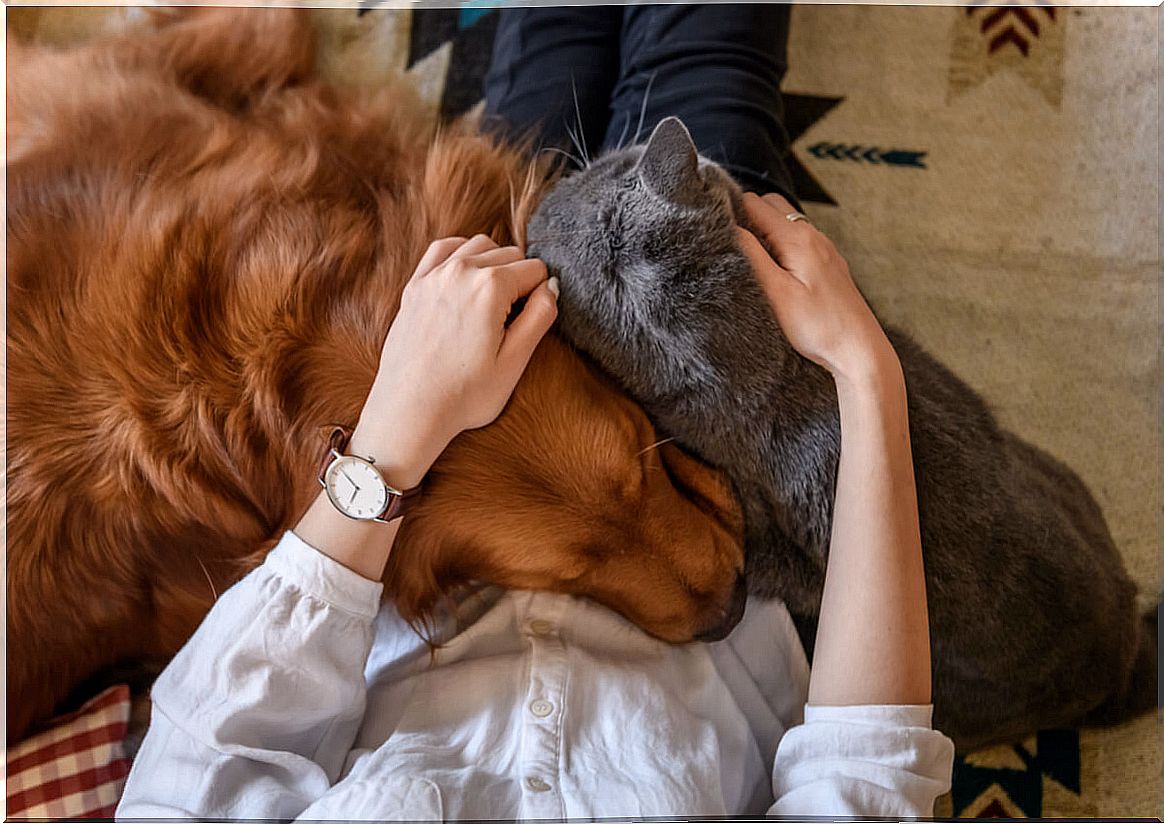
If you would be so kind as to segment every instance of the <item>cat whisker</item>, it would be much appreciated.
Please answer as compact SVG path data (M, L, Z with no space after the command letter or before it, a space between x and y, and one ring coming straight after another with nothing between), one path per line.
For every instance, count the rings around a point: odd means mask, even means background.
M205 565L198 556L194 556L205 576L215 601L218 601L218 594L211 577Z
M576 133L572 127L567 127L567 134L570 139L571 143L578 153L579 161L579 168L583 169L587 168L587 164L585 160L585 155L581 144Z
M656 73L652 73L648 81L644 96L639 119L635 134L632 143L637 143L643 126L647 104L650 92Z
M673 436L664 438L645 448L636 454L636 457L640 457L649 452L663 445L674 441L676 437Z
M542 243L585 236L589 234L587 231L583 230L572 232L566 232L550 234L551 233L544 233L538 234L535 242Z
M583 228L584 229L562 230L551 232L544 232L538 235L541 238L546 239L567 238L580 236L584 236L590 234L591 230Z
M556 147L545 147L540 150L542 152L553 152L562 155L577 165L579 169L585 168L585 167L580 158L575 155L568 152L563 149Z
M581 121L580 109L577 92L576 83L572 76L572 88L576 117L576 126L578 135L574 137L575 145L579 149L581 156L586 160L586 168L590 165L590 158L583 128ZM578 136L581 138L581 146L578 145Z
M766 179L768 175L767 171L763 172L743 166L716 159L716 163L723 168L729 171L743 172Z
M561 231L549 233L544 233L541 237L572 237L587 234L589 230L583 229L576 229L578 230Z
M617 149L620 150L622 149L629 130L629 125L631 121L629 113L624 113L625 117L624 126L617 144Z

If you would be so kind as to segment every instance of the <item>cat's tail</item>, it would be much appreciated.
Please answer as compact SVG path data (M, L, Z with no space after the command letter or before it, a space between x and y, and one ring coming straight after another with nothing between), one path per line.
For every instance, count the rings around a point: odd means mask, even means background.
M1120 723L1161 706L1158 675L1159 653L1159 601L1154 607L1142 616L1139 626L1139 637L1135 660L1124 688L1088 713L1083 724L1090 726L1108 726Z

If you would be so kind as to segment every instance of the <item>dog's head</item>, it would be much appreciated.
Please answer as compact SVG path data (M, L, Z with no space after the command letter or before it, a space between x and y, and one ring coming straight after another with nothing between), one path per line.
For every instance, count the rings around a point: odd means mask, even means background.
M431 470L422 504L405 520L384 579L406 618L417 619L434 605L441 592L458 583L476 578L513 588L542 589L588 596L615 610L652 635L671 642L722 638L741 617L743 608L741 516L724 478L658 436L643 411L552 335L543 340L503 415L492 426L460 435Z

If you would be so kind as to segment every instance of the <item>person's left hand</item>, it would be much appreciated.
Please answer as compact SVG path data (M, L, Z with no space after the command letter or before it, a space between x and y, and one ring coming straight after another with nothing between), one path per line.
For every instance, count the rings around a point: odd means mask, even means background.
M790 222L786 217L795 210L785 198L773 193L761 197L748 192L743 199L747 217L772 251L771 256L754 234L741 227L737 229L742 251L746 255L786 337L799 353L829 370L836 379L852 378L869 370L871 364L892 363L897 359L881 326L853 281L846 261L827 237L807 221Z

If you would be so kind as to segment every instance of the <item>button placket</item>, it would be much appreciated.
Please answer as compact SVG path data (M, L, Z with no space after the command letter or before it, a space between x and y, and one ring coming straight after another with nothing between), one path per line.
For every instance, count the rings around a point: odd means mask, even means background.
M525 622L531 650L528 686L523 714L520 773L523 791L521 818L566 818L566 811L560 789L562 719L561 711L567 676L565 651L557 631L558 619L563 603L558 597L538 594L529 604L536 616Z

